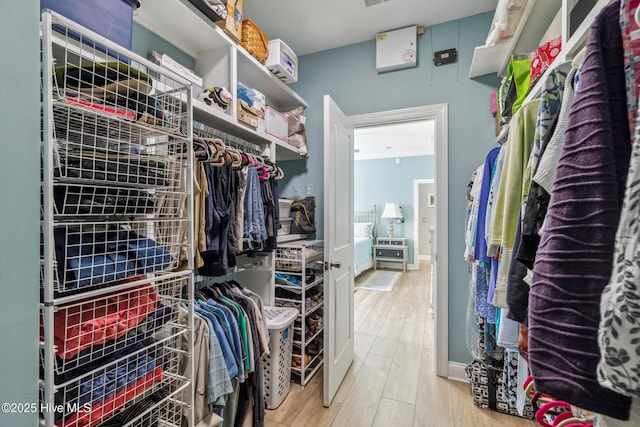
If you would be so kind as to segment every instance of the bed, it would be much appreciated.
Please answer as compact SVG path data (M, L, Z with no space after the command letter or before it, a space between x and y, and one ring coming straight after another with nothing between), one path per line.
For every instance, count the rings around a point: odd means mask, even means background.
M375 207L369 211L356 211L354 217L354 276L358 276L363 272L373 267L373 247L377 212Z

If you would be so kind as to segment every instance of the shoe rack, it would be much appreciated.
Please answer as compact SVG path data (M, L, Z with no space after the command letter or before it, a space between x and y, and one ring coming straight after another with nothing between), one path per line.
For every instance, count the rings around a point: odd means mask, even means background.
M275 305L282 307L292 307L297 309L299 313L294 323L294 333L292 357L292 379L298 382L303 386L307 384L323 364L324 312L324 281L322 265L323 257L323 242L318 240L313 241L309 240L280 244L276 252L275 261Z

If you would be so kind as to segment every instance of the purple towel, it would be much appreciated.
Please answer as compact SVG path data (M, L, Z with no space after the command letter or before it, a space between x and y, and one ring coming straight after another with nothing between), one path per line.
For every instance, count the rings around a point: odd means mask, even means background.
M538 390L582 408L621 419L628 419L630 399L600 386L597 380L596 370L600 355L597 341L601 294L610 277L612 266L613 247L625 186L630 152L622 42L618 20L619 1L606 6L592 24L580 80L571 109L540 247L535 263L529 310L529 346L531 371Z

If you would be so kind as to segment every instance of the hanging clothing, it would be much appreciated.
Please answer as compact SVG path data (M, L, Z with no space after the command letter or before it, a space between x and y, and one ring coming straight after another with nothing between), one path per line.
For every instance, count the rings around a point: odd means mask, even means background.
M640 227L638 221L640 217L640 129L636 129L635 136L636 141L633 147L625 196L615 241L613 273L602 294L600 306L601 317L598 334L598 341L600 349L600 361L598 365L598 382L605 387L630 397L640 397L640 373L636 371L640 363L640 292L638 287L640 283Z
M596 376L599 354L597 339L600 298L611 273L613 246L627 174L630 147L626 108L622 45L618 20L619 1L604 7L593 23L580 76L580 83L570 113L542 239L536 259L529 303L529 348L530 368L538 390L581 408L622 419L628 418L630 399L599 385Z
M474 258L485 268L490 268L490 258L487 254L487 246L485 232L487 207L490 194L490 190L495 164L501 148L495 147L489 151L485 159L483 168L481 186L478 197L479 197L477 216L477 220L475 240L475 253Z
M549 71L541 89L540 104L537 118L536 129L529 159L525 169L523 178L521 214L524 212L527 202L532 178L538 164L543 148L544 142L547 138L547 134L552 134L560 110L567 74L571 68L571 62L566 62Z

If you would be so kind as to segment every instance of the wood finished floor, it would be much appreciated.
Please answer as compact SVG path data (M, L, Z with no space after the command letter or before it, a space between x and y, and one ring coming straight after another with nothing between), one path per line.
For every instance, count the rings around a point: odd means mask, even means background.
M331 406L325 409L322 404L322 370L303 388L293 382L286 400L276 410L267 410L265 427L318 427L322 426L345 427L485 427L493 426L535 427L538 423L474 407L469 385L436 376L434 372L433 321L428 315L430 265L422 262L420 270L405 272L392 293L360 289L355 292L355 358ZM372 271L366 271L358 279L366 277Z

